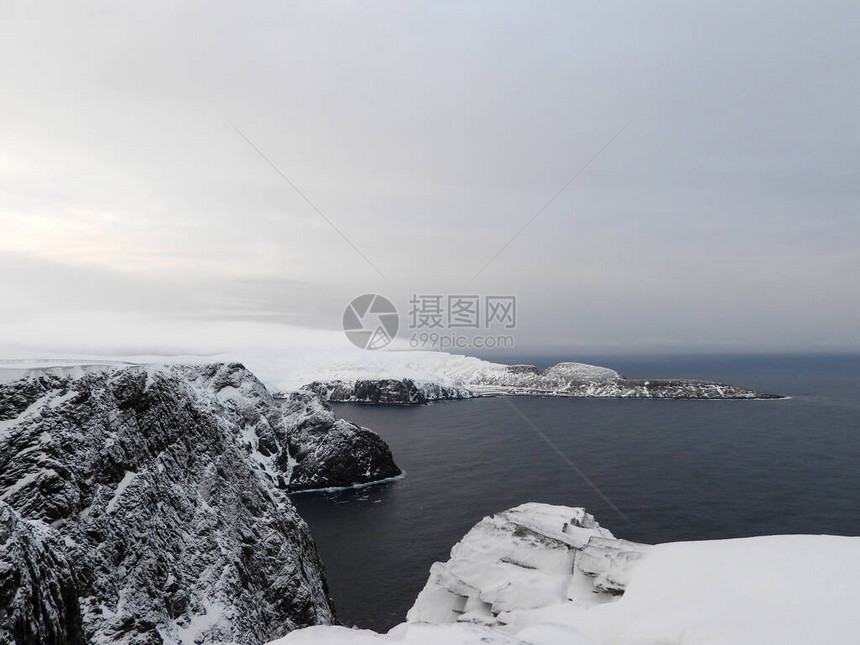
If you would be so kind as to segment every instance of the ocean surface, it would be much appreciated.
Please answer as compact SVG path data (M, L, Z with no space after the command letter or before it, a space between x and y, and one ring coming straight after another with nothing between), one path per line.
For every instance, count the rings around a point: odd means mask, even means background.
M420 407L335 406L338 415L376 430L386 439L406 477L389 483L340 492L295 494L292 499L310 526L323 559L336 608L342 623L384 631L401 621L426 580L431 563L447 559L451 547L482 517L528 501L583 506L618 537L649 543L791 533L860 534L860 356L816 357L580 357L580 360L614 368L630 378L684 377L717 380L793 397L787 400L747 401L595 400L518 397L510 401L576 466L575 470L502 398L444 402ZM557 361L546 357L511 356L504 362L525 362L544 367Z

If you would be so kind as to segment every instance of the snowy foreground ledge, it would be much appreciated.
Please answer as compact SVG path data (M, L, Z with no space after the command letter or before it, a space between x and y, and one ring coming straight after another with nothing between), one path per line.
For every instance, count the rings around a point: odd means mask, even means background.
M855 607L860 591L860 538L800 535L642 545L616 539L581 508L526 504L482 520L452 549L450 561L433 565L429 579L404 623L384 635L340 627L310 627L273 642L279 645L338 643L377 645L388 643L564 645L607 644L706 644L710 645L844 643L860 642L860 630Z

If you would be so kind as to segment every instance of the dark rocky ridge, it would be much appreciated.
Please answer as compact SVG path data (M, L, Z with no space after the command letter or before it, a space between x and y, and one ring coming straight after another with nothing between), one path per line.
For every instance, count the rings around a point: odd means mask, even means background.
M24 379L0 386L0 503L0 565L5 613L0 615L0 642L158 644L236 642L259 645L300 626L331 623L334 619L321 564L308 529L286 496L289 490L363 483L400 474L387 447L376 434L335 417L326 404L308 392L277 401L241 364L192 366L41 370ZM35 608L29 631L22 631L20 615Z
M466 388L449 387L433 383L418 383L411 379L368 379L351 382L339 380L324 382L314 381L301 389L316 393L328 401L337 402L350 402L374 404L420 405L433 401L472 398L476 395Z

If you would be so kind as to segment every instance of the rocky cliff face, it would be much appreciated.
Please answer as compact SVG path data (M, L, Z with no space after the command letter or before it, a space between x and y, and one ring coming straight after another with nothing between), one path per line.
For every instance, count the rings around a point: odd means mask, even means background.
M366 484L398 476L402 473L394 463L389 446L374 432L336 417L328 406L317 394L302 391L283 395L281 402L287 411L286 422L290 429L287 439L292 464L288 488L292 491Z
M384 442L371 432L335 418L328 407L310 394L277 401L241 364L197 366L49 369L0 387L0 501L8 505L0 509L0 576L8 602L0 627L13 642L79 642L143 644L235 642L261 644L298 627L334 621L322 569L310 533L285 494L288 490L361 483L400 474ZM21 607L41 607L28 632L21 630Z
M63 541L59 534L42 523L26 521L8 505L0 501L0 643L17 643L21 645L82 645L83 639L76 575L63 546Z

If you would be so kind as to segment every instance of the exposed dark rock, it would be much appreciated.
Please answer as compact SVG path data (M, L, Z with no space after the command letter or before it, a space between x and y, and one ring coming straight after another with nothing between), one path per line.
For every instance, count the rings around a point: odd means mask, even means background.
M536 366L532 365L510 365L506 367L506 371L513 374L540 374L540 370Z
M369 380L313 382L302 389L317 393L327 401L378 404L421 405L432 401L471 398L476 396L466 388L451 387L433 383L417 382L411 379L367 379Z
M341 419L336 419L334 414L318 395L304 391L287 394L283 400L287 408L292 411L290 419L294 420L289 436L290 452L295 462L291 472L289 490L293 491L364 484L399 476L402 472L394 463L390 449L380 436L372 431Z

